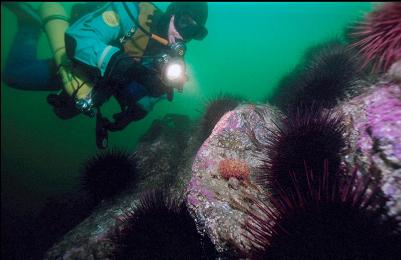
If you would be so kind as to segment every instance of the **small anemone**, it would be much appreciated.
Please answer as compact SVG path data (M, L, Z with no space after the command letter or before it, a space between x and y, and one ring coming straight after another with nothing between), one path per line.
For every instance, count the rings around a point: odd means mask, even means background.
M122 191L135 179L137 171L137 165L135 156L131 156L128 152L117 150L109 150L99 153L87 161L84 167L81 179L82 188L91 196L94 201L98 202L104 199L110 198Z
M113 239L114 243L117 245L115 253L116 259L199 259L206 256L211 257L216 255L214 247L207 236L201 236L198 232L194 221L188 212L184 202L179 203L178 200L167 196L162 192L157 190L145 194L141 197L138 205L134 210L126 212L124 217L122 218L121 227L117 232Z
M246 162L240 160L230 159L224 159L219 162L218 171L223 178L227 180L231 178L231 177L236 178L240 180L249 180L250 171L248 166Z
M281 193L269 201L254 200L245 225L245 235L252 245L255 258L270 259L394 259L399 253L399 243L401 236L398 223L395 219L388 216L385 209L383 197L379 191L379 187L369 178L358 177L356 169L352 173L336 172L329 172L326 160L323 175L317 175L306 167L304 179L309 189L299 188L299 173L282 173L288 175L291 180L291 191L289 192L279 184Z
M228 94L224 94L220 93L217 97L209 99L206 103L205 107L205 111L201 120L200 125L200 135L202 140L207 139L212 132L214 127L223 115L228 112L236 108L244 99L241 97Z

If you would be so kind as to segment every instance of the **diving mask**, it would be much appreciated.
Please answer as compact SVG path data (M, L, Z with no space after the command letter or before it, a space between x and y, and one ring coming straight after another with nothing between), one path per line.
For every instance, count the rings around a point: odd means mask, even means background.
M199 25L188 13L182 12L178 12L180 13L177 13L174 19L174 25L176 29L179 33L184 39L184 40L188 41L192 39L201 40L207 35L207 31L204 27Z

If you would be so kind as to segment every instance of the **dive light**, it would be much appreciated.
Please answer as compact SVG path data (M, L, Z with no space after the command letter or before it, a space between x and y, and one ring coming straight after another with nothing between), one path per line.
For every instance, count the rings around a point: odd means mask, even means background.
M158 42L163 45L168 47L168 54L164 54L157 60L157 64L161 72L162 76L162 80L169 86L176 88L180 92L182 92L185 81L187 81L187 77L185 73L186 69L183 57L185 55L186 47L183 42L177 42L170 45L168 40L145 29L130 12L128 6L124 1L123 5L126 11L134 23L139 28L147 35L152 39Z
M183 92L183 85L187 80L185 63L183 57L185 55L186 47L184 43L180 42L176 42L176 43L169 45L169 50L168 54L164 54L159 58L158 62L162 77L162 80L169 86L176 88L179 92Z

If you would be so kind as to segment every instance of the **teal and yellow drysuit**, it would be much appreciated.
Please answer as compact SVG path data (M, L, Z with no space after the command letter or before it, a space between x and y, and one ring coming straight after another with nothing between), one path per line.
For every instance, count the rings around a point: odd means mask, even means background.
M142 26L149 30L162 36L167 37L168 22L169 18L165 15L151 3L116 2L106 4L101 8L82 17L68 28L65 35L67 54L71 60L75 61L91 76L91 80L96 81L95 90L94 105L98 106L107 99L110 95L114 95L120 104L122 112L115 115L116 123L109 126L109 130L119 130L126 126L130 121L142 119L157 101L167 98L171 101L173 90L162 83L159 77L152 68L148 68L139 62L144 55L155 55L166 47L150 38L137 27Z

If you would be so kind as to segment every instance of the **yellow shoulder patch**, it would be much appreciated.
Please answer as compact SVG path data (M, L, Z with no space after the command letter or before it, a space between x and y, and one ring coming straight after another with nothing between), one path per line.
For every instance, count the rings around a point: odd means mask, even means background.
M119 25L119 18L117 14L113 11L104 11L102 15L103 20L107 25L111 27L115 27Z

